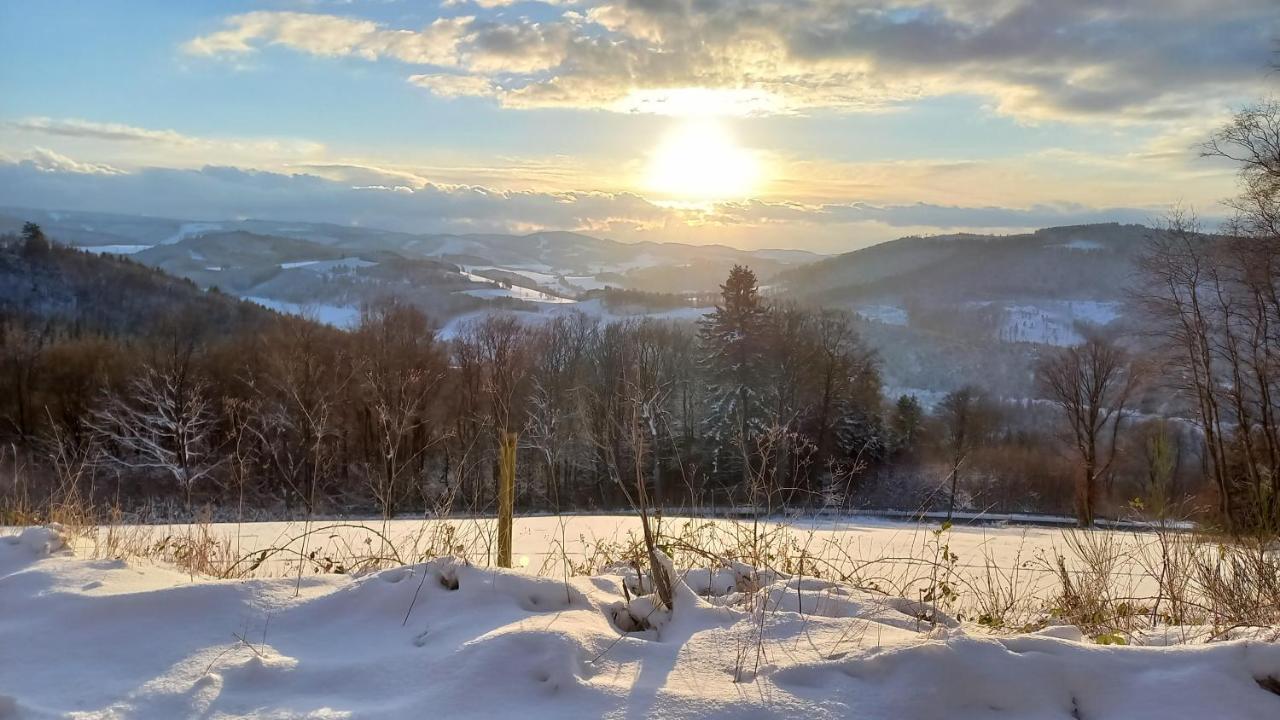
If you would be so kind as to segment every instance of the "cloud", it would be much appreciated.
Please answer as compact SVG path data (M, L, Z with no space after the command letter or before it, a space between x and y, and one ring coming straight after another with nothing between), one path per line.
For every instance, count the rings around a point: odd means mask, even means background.
M170 161L186 156L200 157L219 156L226 158L305 157L318 155L326 149L323 144L307 140L272 138L207 137L187 135L171 129L156 129L78 119L57 119L46 117L27 117L0 123L0 129L27 135L38 135L65 140L93 142L100 148L101 143L127 145L126 155L133 155L148 149Z
M467 96L482 96L491 95L495 90L492 81L482 76L472 75L442 74L417 74L407 78L410 83L428 90L437 96L449 98Z
M196 144L196 140L172 130L159 130L143 128L114 123L103 123L77 119L54 119L46 117L30 117L5 123L13 129L56 136L97 139L101 140L158 143L181 145Z
M19 165L45 173L64 173L94 175L122 175L124 171L105 164L78 161L49 149L37 147L28 152L28 159L18 162Z
M388 29L372 21L331 15L294 12L256 11L227 18L226 29L194 38L182 46L188 54L208 56L238 56L253 52L263 45L278 45L309 54L325 56L354 56L369 60L386 57L409 63L450 65L456 62L456 48L462 29L470 24L472 18L439 19L420 30Z
M1112 222L1135 223L1149 223L1166 211L1165 207L1143 208L1109 207L1095 208L1072 203L1039 204L1026 208L952 206L924 203L878 205L860 202L813 206L791 203L747 202L721 205L717 210L722 222L751 224L780 223L840 224L873 222L895 227L927 227L942 230L983 228L1017 229Z
M443 96L488 96L509 107L560 106L646 112L671 108L663 95L701 88L755 98L751 112L795 112L826 107L848 111L885 109L923 97L962 93L986 97L997 111L1021 118L1147 122L1189 117L1208 105L1261 92L1280 22L1273 0L1006 0L996 3L977 0L602 0L551 12L548 21L504 13L438 19L421 29L394 28L368 20L333 15L262 11L229 17L224 29L192 39L184 47L193 54L235 57L275 45L310 54L392 60L454 70L462 74L414 73L415 83Z
M251 218L360 225L412 232L528 232L553 229L586 231L627 240L651 239L702 242L734 241L759 246L777 246L782 236L790 246L818 249L845 249L904 234L961 230L1019 230L1054 225L1115 221L1143 222L1159 215L1162 208L1097 208L1066 203L1017 208L852 202L815 205L759 201L720 204L706 210L663 207L633 193L511 191L471 185L441 186L410 174L357 165L314 165L309 172L288 174L210 165L196 170L151 168L126 173L49 154L17 162L0 162L0 184L13 190L6 195L7 205L131 213L204 220Z
M355 186L384 186L416 188L424 187L430 184L427 178L412 172L366 165L343 163L296 163L292 167L327 179Z

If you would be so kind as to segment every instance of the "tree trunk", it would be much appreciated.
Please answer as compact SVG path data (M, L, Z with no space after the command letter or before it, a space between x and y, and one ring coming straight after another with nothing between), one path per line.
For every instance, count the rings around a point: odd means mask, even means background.
M498 542L497 563L498 567L510 568L512 564L512 543L513 509L515 497L515 477L517 434L506 430L500 431L499 444L498 528Z
M1095 467L1096 462L1089 460L1084 463L1083 475L1078 493L1077 507L1078 523L1081 528L1088 528L1094 525L1097 480Z

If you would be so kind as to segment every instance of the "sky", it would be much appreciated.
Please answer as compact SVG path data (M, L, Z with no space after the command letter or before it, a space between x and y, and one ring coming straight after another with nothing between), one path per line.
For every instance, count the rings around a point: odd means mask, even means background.
M1095 222L1153 222L1176 206L1219 219L1235 182L1231 166L1199 157L1196 146L1240 108L1279 88L1280 9L1275 0L644 0L442 0L115 1L7 0L0 11L0 205L132 213L196 220L254 218L342 223L424 233L574 230L625 241L656 240L840 252L907 235L965 232L1013 233L1048 226Z

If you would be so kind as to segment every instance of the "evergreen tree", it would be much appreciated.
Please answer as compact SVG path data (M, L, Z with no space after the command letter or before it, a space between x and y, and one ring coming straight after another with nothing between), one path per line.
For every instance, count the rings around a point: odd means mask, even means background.
M745 266L734 266L721 289L721 303L700 322L699 334L703 351L702 365L708 381L709 413L704 423L718 461L723 460L730 466L738 465L745 486L750 484L752 442L761 428L762 404L759 393L765 374L765 356L768 328L767 314L759 296L755 273ZM738 452L725 452L736 445Z
M50 253L51 245L49 241L38 224L26 221L23 226L21 236L23 244L23 255L28 258L38 258L45 257Z
M890 431L894 454L900 454L907 453L915 449L923 430L923 411L919 402L915 396L903 394L899 397L893 411L890 422Z

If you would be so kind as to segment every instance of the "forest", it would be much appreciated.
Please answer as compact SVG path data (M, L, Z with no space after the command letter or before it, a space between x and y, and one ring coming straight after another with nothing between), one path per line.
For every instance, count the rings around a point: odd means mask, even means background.
M695 324L644 319L607 323L580 312L532 325L500 313L477 319L452 338L440 338L431 319L411 304L391 298L365 305L358 328L346 332L298 317L279 315L119 258L92 256L57 244L34 225L4 242L0 258L9 276L33 279L25 291L16 287L0 317L0 356L5 392L0 395L6 458L23 482L4 489L8 507L40 507L69 494L130 512L183 516L204 511L260 514L493 512L496 500L495 470L503 436L515 437L517 507L530 510L617 509L633 506L637 476L650 504L673 511L748 507L756 511L888 509L1072 514L1076 509L1076 464L1063 413L1044 400L999 398L969 385L926 408L915 396L882 397L880 360L848 312L762 297L751 269L737 266L725 281L714 311ZM1098 438L1101 517L1127 517L1157 498L1191 515L1211 487L1200 479L1198 444L1186 424L1135 414L1137 370L1109 340L1089 345L1114 351L1128 387L1125 398L1098 398L1114 436Z

